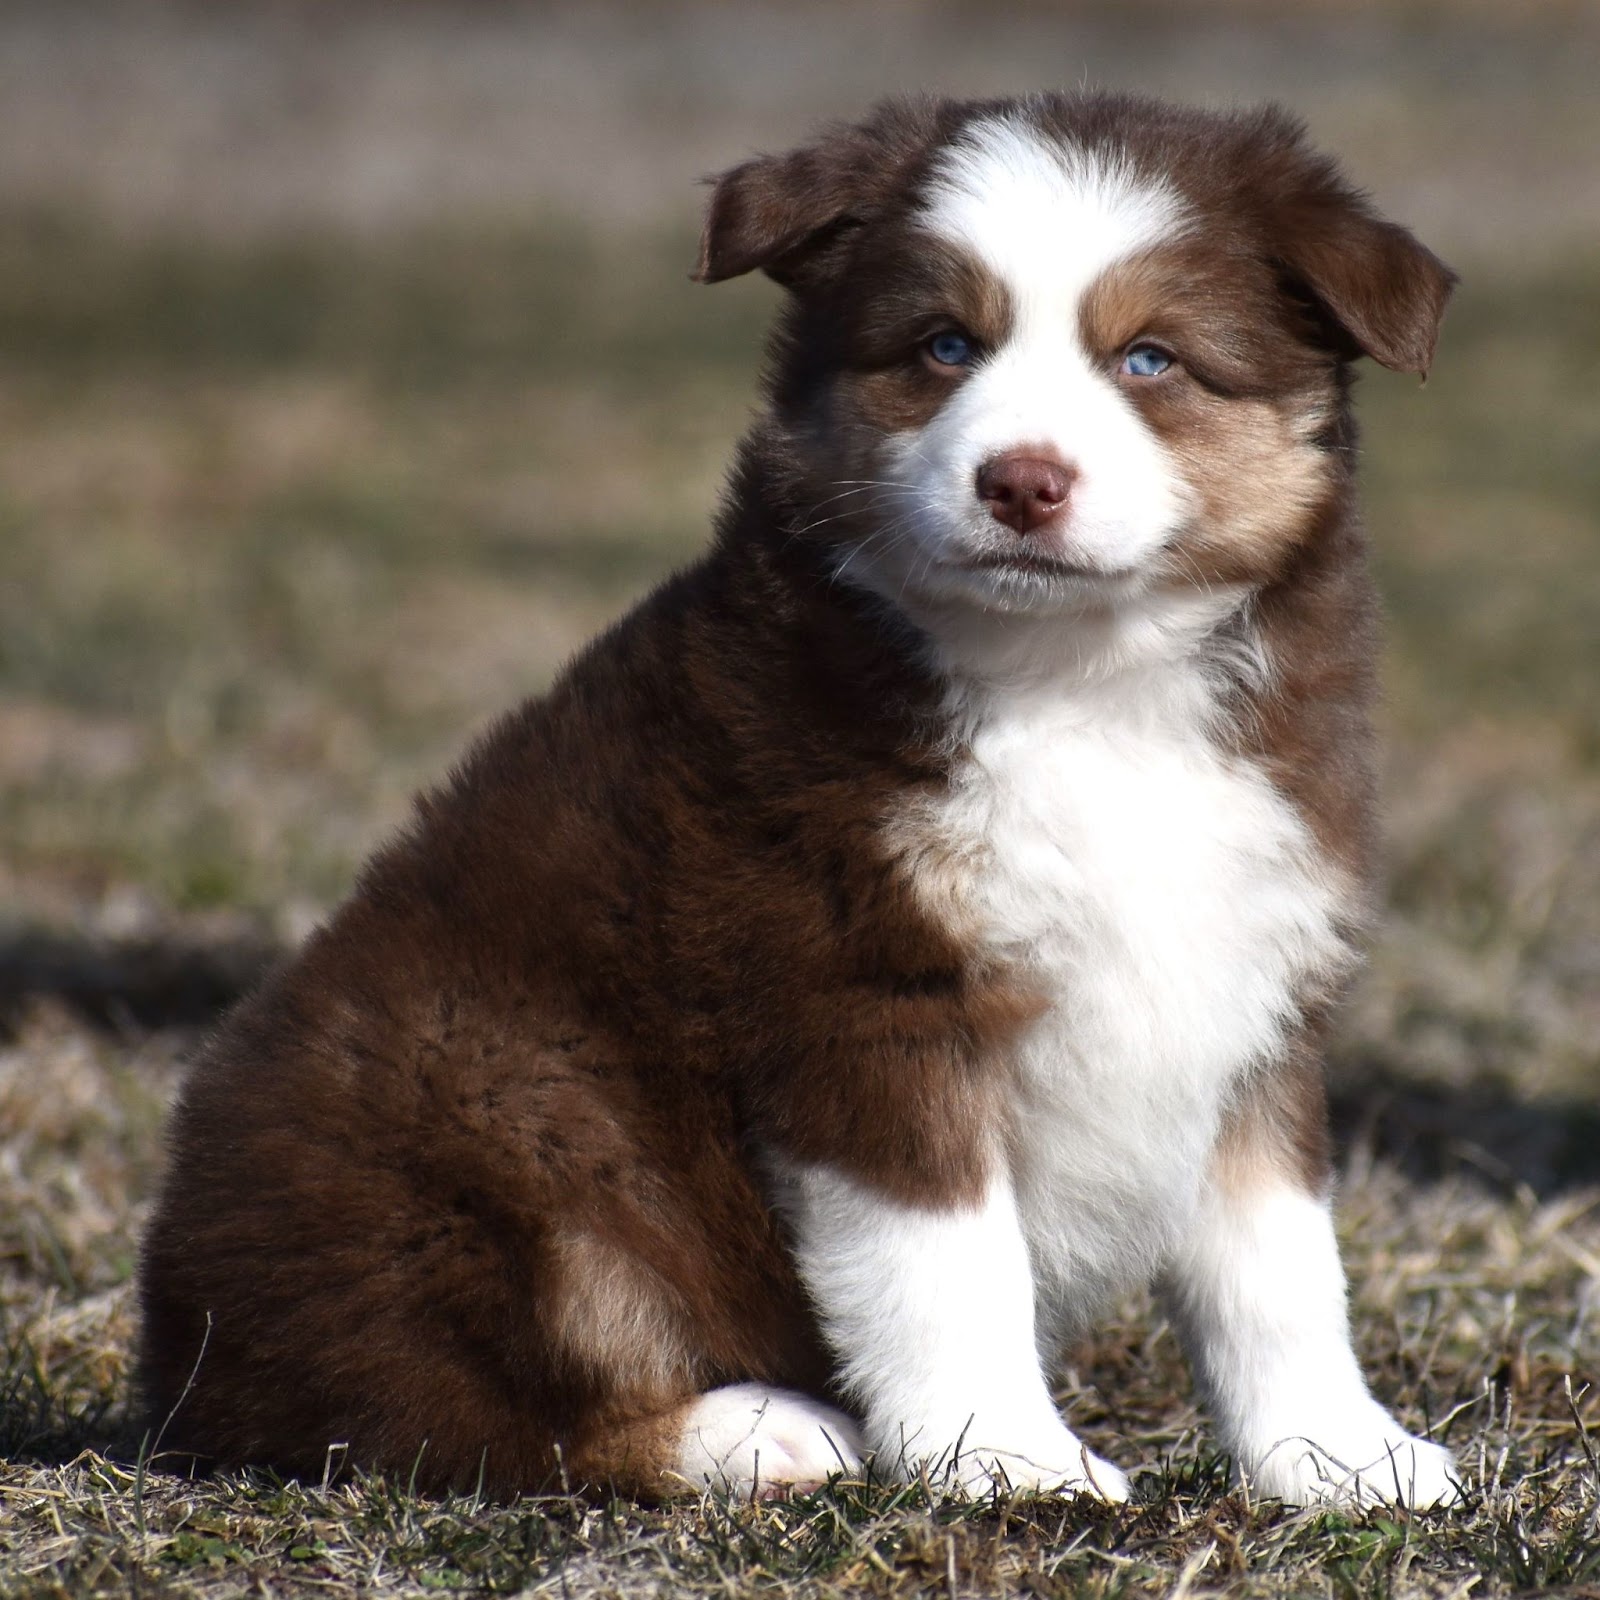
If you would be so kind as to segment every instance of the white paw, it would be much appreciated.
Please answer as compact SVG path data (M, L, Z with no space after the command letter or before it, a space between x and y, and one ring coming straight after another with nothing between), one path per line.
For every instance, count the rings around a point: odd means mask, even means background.
M719 1388L702 1395L690 1409L678 1451L676 1473L695 1489L707 1487L736 1496L777 1494L820 1487L832 1473L854 1473L860 1466L862 1443L857 1425L844 1414L800 1394L754 1383Z
M1124 1503L1130 1496L1128 1475L1093 1453L1064 1425L1030 1439L1022 1432L987 1426L979 1435L969 1426L958 1445L932 1457L902 1450L898 1471L902 1476L924 1471L932 1484L952 1488L975 1498L1014 1491L1036 1494L1080 1494L1109 1503ZM970 1440L976 1436L981 1440L1008 1439L1010 1448ZM880 1465L886 1456L880 1451L875 1459Z
M1449 1451L1410 1434L1378 1407L1360 1418L1284 1430L1255 1453L1256 1459L1243 1472L1255 1494L1294 1505L1341 1504L1364 1506L1398 1505L1420 1510L1450 1505L1461 1500L1461 1475Z
M1076 1451L1069 1457L1054 1453L1044 1460L1026 1452L963 1451L955 1464L955 1475L968 1494L983 1498L997 1489L1003 1494L1017 1489L1025 1493L1081 1495L1112 1504L1126 1503L1130 1496L1130 1481L1123 1471L1074 1440Z

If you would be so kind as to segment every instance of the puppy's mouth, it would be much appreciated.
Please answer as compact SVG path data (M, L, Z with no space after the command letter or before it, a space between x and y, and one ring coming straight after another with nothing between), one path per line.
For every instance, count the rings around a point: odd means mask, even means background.
M1012 551L983 553L951 564L961 572L1006 575L1024 575L1059 580L1074 580L1080 582L1125 582L1137 575L1132 568L1112 569L1037 550L1019 549Z

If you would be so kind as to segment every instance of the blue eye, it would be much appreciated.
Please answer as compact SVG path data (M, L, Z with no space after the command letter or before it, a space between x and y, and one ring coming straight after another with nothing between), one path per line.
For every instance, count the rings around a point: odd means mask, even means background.
M957 367L966 365L974 358L973 346L966 336L954 330L946 330L932 336L926 343L925 349L934 362L943 366Z
M1172 366L1172 358L1157 346L1145 342L1131 346L1124 356L1121 369L1124 374L1145 378L1157 377Z

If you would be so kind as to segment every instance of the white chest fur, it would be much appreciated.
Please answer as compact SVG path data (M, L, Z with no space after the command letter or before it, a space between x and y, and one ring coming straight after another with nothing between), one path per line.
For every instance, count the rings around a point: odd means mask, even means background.
M1012 1174L1033 1265L1041 1346L1066 1336L1110 1294L1156 1273L1197 1203L1228 1092L1241 1075L1281 1051L1306 980L1328 974L1347 958L1336 929L1341 889L1297 814L1254 765L1220 746L1208 682L1193 663L1169 663L1106 683L993 690L967 702L971 749L947 795L921 821L931 845L912 866L925 897L987 955L1025 971L1050 1004L1018 1045Z

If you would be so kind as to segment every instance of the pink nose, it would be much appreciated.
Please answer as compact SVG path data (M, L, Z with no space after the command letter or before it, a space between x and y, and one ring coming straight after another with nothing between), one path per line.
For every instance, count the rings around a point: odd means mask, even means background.
M993 517L1019 534L1028 534L1055 516L1067 499L1077 470L1059 461L1020 454L1004 454L981 465L976 476L977 497L987 505Z

